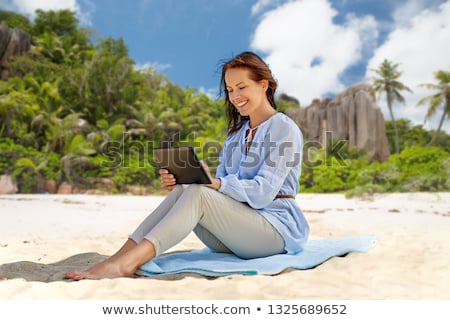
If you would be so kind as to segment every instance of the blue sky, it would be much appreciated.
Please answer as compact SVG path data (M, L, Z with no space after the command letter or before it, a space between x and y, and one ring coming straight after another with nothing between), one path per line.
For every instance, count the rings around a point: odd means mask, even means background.
M217 97L219 79L218 68L220 61L245 50L255 51L269 63L279 83L279 93L283 92L295 97L305 106L309 105L312 99L336 95L352 84L367 80L374 75L372 71L385 58L400 64L400 69L403 73L401 81L414 90L413 94L405 93L406 105L395 106L394 113L397 118L406 118L416 123L423 123L426 107L416 107L417 100L432 93L417 85L421 83L434 82L433 73L438 70L448 70L450 66L450 0L418 0L400 1L378 0L165 0L1 0L2 8L31 16L36 8L55 9L67 8L76 11L82 24L95 30L100 37L122 37L129 48L130 56L135 60L137 67L152 66L168 76L170 80L184 87L193 87ZM378 102L386 119L390 119L383 99ZM426 127L437 127L436 117L426 123ZM450 132L450 120L444 128Z

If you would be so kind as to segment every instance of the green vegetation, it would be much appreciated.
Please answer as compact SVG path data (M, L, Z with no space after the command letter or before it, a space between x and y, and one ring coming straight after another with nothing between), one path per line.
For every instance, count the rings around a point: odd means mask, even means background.
M302 191L318 193L325 192L345 192L349 196L387 192L433 192L450 190L450 153L438 147L420 146L414 146L403 149L399 154L393 154L387 161L370 163L362 158L344 160L344 164L339 164L335 156L329 155L326 162L315 167L304 167L302 176L300 180L303 186Z
M158 191L160 185L156 167L151 156L151 148L163 145L194 145L202 158L210 165L213 173L222 143L226 137L226 119L222 100L215 100L193 88L182 88L152 68L137 70L123 39L98 39L96 43L91 40L92 30L78 28L78 21L74 13L66 10L45 12L38 9L36 18L32 24L23 16L0 10L0 20L5 20L9 26L24 29L30 33L36 46L30 54L14 58L8 65L8 79L0 82L0 174L11 174L18 183L19 192L45 192L45 182L51 180L57 185L66 182L83 190L102 189L108 192L126 192L130 186L139 186L153 192ZM345 192L349 195L377 192L448 191L450 186L450 136L443 131L428 131L419 126L414 126L407 120L386 121L391 152L400 151L384 163L371 163L363 153L342 142L338 148L308 150L306 142L301 183L302 192ZM277 103L281 112L300 106L294 101L280 98ZM441 100L431 101L429 113L445 100L448 106L448 97L441 95ZM431 140L433 146L427 146Z

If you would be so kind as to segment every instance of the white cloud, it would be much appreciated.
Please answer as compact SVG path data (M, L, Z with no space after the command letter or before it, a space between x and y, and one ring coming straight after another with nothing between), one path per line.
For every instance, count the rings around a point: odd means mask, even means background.
M408 19L409 23L405 26L392 31L385 42L377 49L368 63L367 78L375 75L370 70L378 67L382 60L387 59L395 63L399 63L399 69L403 72L400 81L409 87L415 93L411 94L405 92L403 95L406 101L406 106L394 105L394 114L396 118L406 118L418 124L423 124L427 106L417 107L417 102L425 96L429 96L435 92L417 86L422 83L436 83L433 73L438 70L450 70L450 0L439 6L438 10L425 9L413 17ZM427 122L426 128L436 128L441 114L441 109L438 114ZM384 101L380 101L383 112L388 118L388 112ZM447 119L444 130L450 132L450 123Z
M268 7L277 5L280 0L259 0L252 6L251 10L251 14L254 15L261 13L262 11Z
M378 35L376 22L372 16L358 17L354 15L347 15L345 25L334 24L333 20L337 13L326 0L302 0L288 2L266 13L262 18L255 31L251 45L255 49L266 54L265 58L278 80L280 91L296 97L304 105L308 105L312 99L321 97L327 93L338 93L345 88L339 77L347 68L361 60L364 50L368 46L373 46Z
M172 65L170 64L166 64L158 62L145 62L147 63L140 64L136 64L136 69L140 70L142 69L151 68L157 70L158 72L162 72L165 70L172 68Z
M443 0L408 0L410 1L405 1L398 4L395 8L392 14L393 21L396 27L411 27L411 21L413 17L419 14L424 10L431 7L436 7Z
M212 88L206 88L202 86L197 90L201 93L205 94L210 98L213 100L216 100L219 96L219 92L217 88L216 87Z

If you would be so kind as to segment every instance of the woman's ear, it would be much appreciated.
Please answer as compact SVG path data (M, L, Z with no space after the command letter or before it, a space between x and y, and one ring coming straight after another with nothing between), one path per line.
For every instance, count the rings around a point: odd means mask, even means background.
M262 89L263 87L264 91L267 91L268 87L268 83L269 83L267 79L264 79L259 82L262 84Z

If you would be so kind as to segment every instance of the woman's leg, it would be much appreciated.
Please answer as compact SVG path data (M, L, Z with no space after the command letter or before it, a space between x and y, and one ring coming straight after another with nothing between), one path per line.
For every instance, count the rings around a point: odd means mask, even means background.
M203 227L199 224L193 230L196 235L207 247L216 252L223 253L232 253L232 251L227 247L215 236L209 231Z
M140 244L144 239L144 235L148 233L164 216L171 208L177 200L184 190L183 186L179 185L169 193L169 194L161 203L139 226L119 250L110 257L83 272L70 271L66 273L66 278L71 279L78 280L90 278L97 278L101 274L112 273L108 270L114 271L113 273L117 273L114 268L110 268L110 264L120 264L121 260L120 258ZM154 252L153 243L150 249L148 246L148 241L146 241L142 248L147 247L149 252ZM152 258L152 254L150 254L145 262ZM132 262L139 259L137 258L132 258ZM141 247L136 253L142 251ZM147 256L145 252L143 252L144 256ZM128 254L127 259L131 258Z
M136 229L129 237L131 239L138 244L144 239L145 235L149 233L165 216L172 208L178 200L183 193L185 189L185 187L181 185L177 185L165 198L155 210L149 215L146 218Z
M242 258L248 259L268 256L285 252L285 244L283 239L276 229L256 210L244 203L239 202L229 197L219 193L215 201L208 202L208 207L209 214L204 217L199 223L200 226L208 231L215 238L208 237L207 232L197 236L207 245L210 243L214 244L218 241L230 251ZM215 243L214 238L218 240Z
M243 258L254 258L276 254L284 252L284 241L276 230L258 211L215 190L199 185L190 185L182 194L172 208L156 226L144 237L154 244L156 256L160 254L181 241L193 230L206 245L221 252L231 252Z
M284 241L272 225L261 216L257 211L214 190L203 186L191 185L179 194L169 211L158 219L147 218L130 238L140 238L145 230L150 230L143 239L134 246L130 242L122 253L111 259L95 266L86 271L69 277L75 280L88 279L110 278L126 276L133 276L138 267L181 241L198 225L209 231L203 235L213 235L215 244L219 241L232 252L243 258L255 258L284 252ZM207 245L211 237L207 236L203 238Z
M73 280L94 279L125 277L133 277L137 269L143 264L155 256L155 252L153 244L147 240L144 239L141 243L137 244L132 240L128 240L124 246L130 243L131 247L124 251L119 255L117 255L97 264L85 271L81 272L68 272L65 277Z

